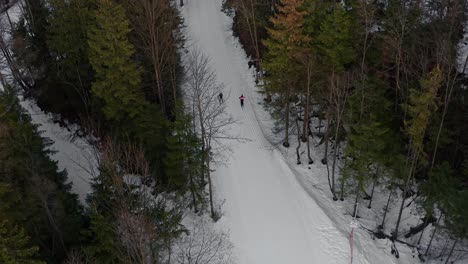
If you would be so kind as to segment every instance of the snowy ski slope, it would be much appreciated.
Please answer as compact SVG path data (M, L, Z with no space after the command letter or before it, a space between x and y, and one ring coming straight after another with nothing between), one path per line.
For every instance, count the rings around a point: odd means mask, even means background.
M238 122L229 129L233 135L249 139L245 142L232 144L232 151L229 155L227 164L216 169L215 176L215 191L219 200L226 200L222 208L224 215L219 223L230 231L238 264L300 264L304 263L329 264L339 264L350 263L350 245L347 235L337 229L334 223L305 191L298 182L279 151L278 152L266 139L251 107L260 107L249 96L255 88L253 78L248 68L244 52L232 34L231 27L231 18L221 12L222 0L187 0L184 7L180 9L185 22L189 50L197 49L210 58L210 65L217 75L219 81L225 85L226 94L230 94L230 98L226 101L228 111ZM378 259L368 260L359 248L354 248L354 263L376 264L394 263L394 259L385 255ZM238 97L243 93L246 97L245 108L241 109Z

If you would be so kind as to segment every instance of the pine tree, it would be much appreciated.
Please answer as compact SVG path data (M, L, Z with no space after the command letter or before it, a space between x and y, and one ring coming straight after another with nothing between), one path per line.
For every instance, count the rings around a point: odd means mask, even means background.
M437 65L431 72L420 81L422 92L412 89L409 98L409 104L406 106L408 115L410 119L404 120L405 129L403 130L409 139L409 153L407 157L407 166L406 171L407 177L404 187L402 200L398 217L395 229L393 233L394 238L398 237L398 232L406 195L409 189L412 178L418 165L424 166L428 164L425 152L424 151L424 140L426 135L426 131L429 125L432 114L437 108L437 93L442 83L443 79L442 73L439 67Z
M333 160L331 178L327 168L329 182L329 186L333 196L333 200L337 200L335 188L335 175L337 154L341 139L340 132L344 116L344 112L349 89L352 81L351 74L345 71L355 58L355 52L352 44L351 29L352 25L351 20L346 10L342 5L337 3L331 6L331 12L321 21L320 32L317 37L317 44L319 60L323 66L323 69L327 76L327 104L326 108L327 122L331 122L331 126L328 126L325 138L326 149L322 163L329 165L327 160L328 152L328 139L331 133L331 127L334 128L334 136L336 146L333 150Z
M125 122L133 119L142 113L145 106L144 97L140 88L141 83L140 70L132 60L134 50L128 39L127 35L130 31L128 19L126 18L125 11L120 5L116 4L109 0L98 0L98 9L93 13L97 24L91 26L88 33L89 55L90 61L95 73L96 80L92 85L92 90L96 97L104 102L103 111L108 120L119 122Z
M307 14L303 11L298 11L304 1L290 0L281 0L281 4L277 7L279 11L275 16L271 18L272 28L267 28L269 38L264 41L267 51L263 65L267 73L266 80L266 90L270 93L277 93L281 95L281 102L284 106L285 126L285 135L283 145L289 148L289 119L290 99L293 90L298 81L298 61L302 54L305 46L309 40L303 31L304 15Z
M190 186L190 177L192 176L196 177L197 171L198 163L200 163L201 148L200 143L196 135L192 130L192 117L184 113L184 110L180 102L176 107L176 120L171 125L172 135L169 135L168 140L168 153L165 158L166 174L167 174L170 188L185 192Z
M345 150L345 156L348 158L345 163L345 167L343 177L341 181L345 181L350 176L354 179L356 186L355 193L356 197L355 202L355 208L358 201L360 193L369 182L372 181L372 188L370 200L372 198L374 189L380 173L389 172L388 160L390 160L395 153L390 145L395 141L391 140L394 135L390 128L391 120L387 112L391 104L384 94L385 89L382 83L374 78L372 78L362 83L358 84L349 100L348 121L352 125ZM343 182L341 194L343 196ZM367 95L363 99L362 94Z
M355 53L352 41L352 21L344 7L340 4L336 4L330 8L332 8L331 14L326 15L320 26L320 32L317 37L319 53L321 54L322 62L328 68L329 72L338 74L346 69L344 68L354 61L355 57Z
M81 208L77 200L77 195L69 193L71 185L67 183L67 172L58 170L57 163L51 160L49 156L53 153L49 148L49 141L41 137L36 125L31 124L31 119L20 106L16 95L11 87L6 86L0 93L0 112L3 113L0 123L0 182L8 185L11 192L1 195L2 204L0 208L6 210L7 215L3 216L12 223L16 224L25 229L34 244L39 246L39 255L49 263L59 263L65 255L66 250L77 243L76 239L82 222Z
M111 264L123 263L119 250L118 241L115 233L114 224L109 217L106 217L99 213L95 207L91 207L88 212L90 219L90 228L82 231L86 242L84 250L88 255L98 262L96 263Z
M6 264L45 264L45 262L39 261L37 257L39 248L36 246L31 246L29 241L29 237L25 233L24 229L20 228L15 225L11 225L7 220L3 220L3 212L0 211L0 262Z
M50 5L51 13L48 19L49 24L47 28L47 45L52 55L52 59L50 69L58 76L49 76L50 82L56 81L57 85L50 85L43 88L43 92L56 99L53 101L49 100L51 106L55 112L70 114L88 114L91 109L90 89L92 78L92 69L88 57L88 46L87 35L88 27L92 24L93 20L91 10L94 6L95 0L74 0L70 1L60 0L51 0Z

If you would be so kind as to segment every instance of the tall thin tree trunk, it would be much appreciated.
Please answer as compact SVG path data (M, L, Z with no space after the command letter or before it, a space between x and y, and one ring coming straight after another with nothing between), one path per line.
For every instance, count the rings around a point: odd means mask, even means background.
M419 155L415 154L417 155L413 155L412 154L413 158L411 162L411 166L409 170L407 178L403 192L402 202L401 202L398 216L395 229L393 235L391 236L395 239L397 238L400 224L405 202L406 200L406 195L409 190L410 183L412 178L414 168Z
M356 214L357 210L356 211L357 207L359 198L359 192L361 183L359 181L356 187L355 194L355 198L353 210L353 216L354 218L358 216Z
M214 208L213 197L212 185L210 169L210 163L209 159L210 155L208 153L208 157L206 161L207 171L207 176L209 188L209 192L210 208L211 215L212 219L216 220L217 216Z
M201 149L203 156L204 154L204 158L205 162L207 159L209 162L209 156L208 158L209 153L207 153L206 138L206 131L204 126L202 114L203 113L200 103L201 105L201 98L198 98L197 104L199 120L200 124L201 141L202 143ZM203 167L203 163L201 164L202 168L202 173L201 178L202 182L202 186L205 186L205 171ZM207 175L209 173L208 171Z
M313 160L310 155L310 138L311 137L307 136L307 141L306 139L307 145L307 152L308 160L308 164L313 164Z
M424 254L426 257L431 247L433 239L435 236L437 230L439 226L439 223L443 215L443 214L442 212L438 219L436 225L435 224L434 229L429 242L425 252Z
M387 214L389 205L391 198L391 197L393 193L393 189L391 189L388 197L386 205L384 211L384 213L381 224L379 227L381 228L379 229L383 229L384 227Z
M10 30L13 31L14 27L9 14L9 9L7 9L6 12L5 12L10 26Z
M307 83L306 103L305 109L304 120L305 127L304 132L304 136L306 140L307 144L307 148L308 164L312 164L314 162L313 161L310 155L310 146L309 127L309 118L310 120L309 114L310 108L309 110L310 100L310 81L311 77L310 68L310 63L308 63L308 69L307 74L308 72Z
M309 121L308 112L308 98L307 98L306 99L305 105L303 108L304 112L303 117L302 129L302 133L301 138L302 142L306 142L308 140L306 139L308 136L308 125ZM306 96L307 97L307 94ZM299 131L299 128L298 129Z
M296 117L297 134L297 138L298 144L296 148L297 162L298 165L301 164L300 153L301 140L299 124L298 118ZM296 114L297 112L297 107L296 109Z
M322 119L320 113L319 115L318 119L319 118L318 133L320 136L322 124Z
M169 264L171 263L172 249L171 243L171 239L169 238L167 242L168 258L168 259L167 263ZM154 262L150 262L147 264L151 264Z
M455 247L458 241L458 238L456 238L455 237L454 242L452 246L448 256L445 262L445 264L448 264L451 257L453 253Z
M378 169L375 176L374 174L373 184L372 186L370 198L368 206L369 210L371 207L371 206L373 199L374 192L377 180Z
M421 230L417 243L417 245L419 245L423 236L425 230L427 226L429 219L429 215L426 214L426 219L425 217L423 225L425 227Z
M198 211L197 204L196 200L195 187L193 179L193 171L191 168L190 172L190 176L189 174L190 180L190 187L192 199L192 201L194 208L194 212L197 213Z
M327 119L327 130L324 135L325 139L324 144L325 142L325 147L324 156L321 162L325 165L326 164L328 164L328 149L329 135L330 129L329 131L330 121L328 117Z
M448 105L450 101L453 89L455 84L455 80L458 75L459 74L455 74L453 80L447 84L447 89L445 93L444 100L444 105L441 118L436 138L436 140L434 148L434 152L432 156L431 164L430 168L430 172L432 172L435 163L440 137L442 130L446 114L448 109ZM467 58L468 60L468 55Z
M285 104L285 123L286 121L285 130L285 136L283 144L284 147L288 147L290 146L289 141L289 112L290 108L289 105L290 87L288 87L286 95Z
M338 145L336 138L335 140L335 146L333 154L332 171L332 188L333 200L337 200L335 188L335 175L336 161L338 153L337 153L339 149L339 143ZM337 137L337 132L336 135Z

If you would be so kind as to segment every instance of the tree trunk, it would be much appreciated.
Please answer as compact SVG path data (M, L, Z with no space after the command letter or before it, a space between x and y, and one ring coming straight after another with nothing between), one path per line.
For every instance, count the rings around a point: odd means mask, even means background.
M336 164L337 154L339 147L339 143L338 145L335 138L335 146L333 155L332 172L332 184L331 182L332 188L333 200L337 200L335 188L335 172ZM337 133L336 134L337 136Z
M429 215L427 214L426 213L426 218L424 220L424 225L423 223L424 228L422 229L417 242L417 245L419 245L423 236L425 230L428 224L429 219Z
M307 148L308 164L313 164L313 161L310 155L310 146L309 127L309 114L310 108L309 110L310 98L310 67L308 64L308 72L307 85L306 102L304 118L305 129L304 134L307 144Z
M385 224L386 217L388 210L389 205L391 198L391 197L393 193L393 189L391 189L387 200L386 206L385 206L383 218L380 226L380 229L383 229Z
M8 8L5 12L10 26L10 30L13 31L14 27L9 14L9 10Z
M449 104L453 89L455 84L455 80L458 74L455 74L454 79L450 83L452 84L447 84L447 89L445 93L444 100L444 105L440 123L439 126L436 138L436 140L434 148L434 152L432 156L431 164L430 168L430 172L432 172L435 163L437 152L439 142L445 118L448 108L448 104ZM467 58L468 60L468 55Z
M320 135L321 134L321 130L322 122L321 114L319 114L318 117L319 121L318 128L318 135Z
M371 206L373 199L374 192L377 180L377 176L378 175L374 175L374 177L371 193L369 202L368 207L370 210ZM376 174L379 172L377 170Z
M454 242L452 246L448 256L445 262L445 264L448 264L451 257L453 253L455 247L458 241L457 237L456 239L455 237Z
M198 211L197 204L196 200L195 187L193 179L193 170L191 170L190 173L189 178L190 176L190 187L192 199L193 206L194 208L194 212L197 213Z
M203 113L201 105L201 98L197 98L198 101L196 103L200 125L201 141L202 143L201 150L204 157L205 163L207 160L209 165L209 153L207 152L206 139L206 132L204 124L204 122L202 114ZM203 163L201 164L202 168L202 174L201 176L202 186L205 186L205 171L203 167ZM200 97L200 95L197 96Z
M355 198L353 210L353 218L356 218L357 216L357 207L359 198L359 194L360 184L359 182L356 187L355 194Z
M207 157L208 157L206 161L207 172L207 176L209 188L209 192L210 208L211 215L212 219L217 220L217 216L214 208L213 197L212 184L210 170L210 163L209 158L210 160L210 156L208 153Z
M343 177L341 181L340 194L340 201L344 201L344 194L345 180Z
M313 164L313 160L310 155L310 139L308 135L307 137L307 141L306 139L307 145L307 152L308 160L308 164Z
M171 262L172 248L171 244L171 240L169 238L167 242L168 258L168 262L166 263L170 264ZM151 264L154 262L150 262L147 264Z
M289 108L290 110L289 104L290 88L288 87L286 96L285 109L285 120L286 124L285 131L285 136L283 144L284 147L288 147L290 146L289 141Z
M303 119L303 123L301 139L303 143L307 141L308 134L309 120L308 110L309 111L307 94L306 96L305 105L303 108L304 110ZM299 127L298 130L299 132Z
M404 203L406 199L406 195L409 190L410 183L412 178L413 172L418 157L417 153L416 155L412 155L413 157L412 161L411 162L411 166L409 170L407 178L403 192L402 202L401 202L398 216L395 229L393 235L391 236L395 239L397 238L403 210L404 208Z
M425 252L424 254L426 257L431 247L433 239L435 236L437 230L439 226L439 223L443 215L443 214L442 212L438 219L436 225L435 224L434 229L429 242Z
M326 164L328 164L327 159L328 161L328 150L329 134L329 130L330 122L328 118L327 119L327 130L324 135L325 139L324 144L325 142L325 147L324 156L321 162L325 165Z
M297 134L297 138L298 144L296 148L297 162L298 165L301 164L300 154L301 138L300 134L299 123L297 116L296 118Z

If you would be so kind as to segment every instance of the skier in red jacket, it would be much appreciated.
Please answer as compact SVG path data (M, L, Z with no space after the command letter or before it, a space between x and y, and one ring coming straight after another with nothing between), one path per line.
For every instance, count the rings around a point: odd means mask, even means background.
M239 96L241 106L243 109L244 104L244 100L245 98L242 93L240 97Z

